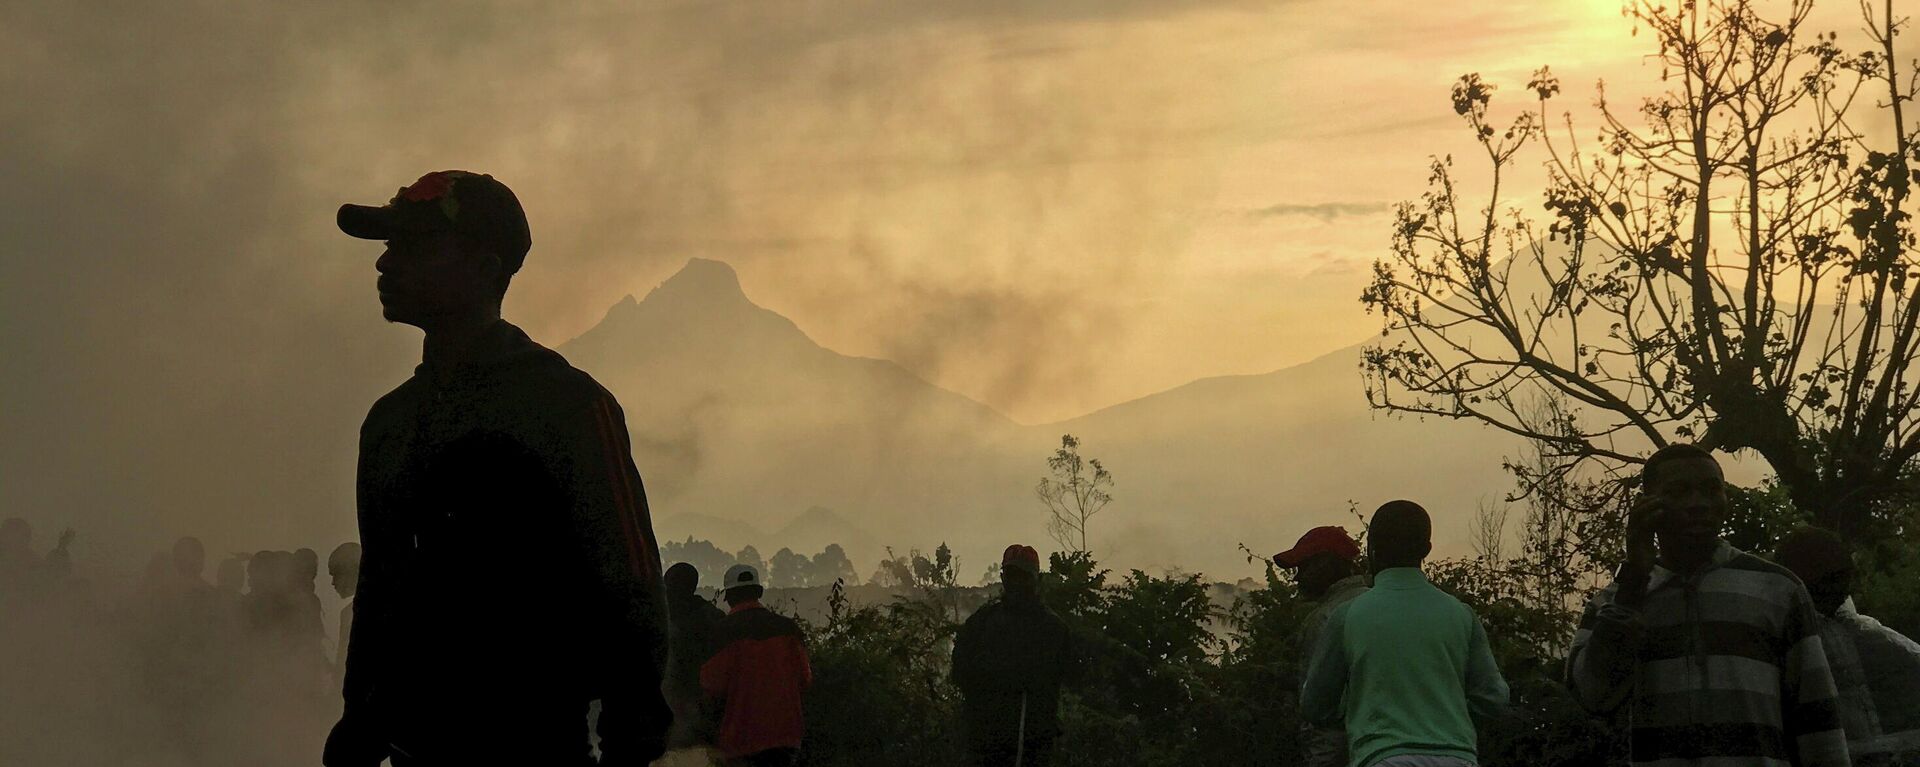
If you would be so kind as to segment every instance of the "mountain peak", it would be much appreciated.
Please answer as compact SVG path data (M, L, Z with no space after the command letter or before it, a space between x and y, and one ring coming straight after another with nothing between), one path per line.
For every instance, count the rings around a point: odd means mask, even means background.
M707 300L726 299L746 300L737 274L733 268L725 262L702 258L691 258L680 270L649 294L649 300L657 295L685 294Z

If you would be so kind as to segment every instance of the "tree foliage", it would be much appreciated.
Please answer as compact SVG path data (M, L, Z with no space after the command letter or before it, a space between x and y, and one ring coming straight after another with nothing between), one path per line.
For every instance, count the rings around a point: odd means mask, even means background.
M1850 537L1862 535L1920 456L1920 397L1911 368L1920 337L1920 276L1908 199L1916 161L1915 134L1904 117L1917 72L1895 55L1892 7L1862 6L1875 50L1844 52L1833 35L1806 27L1812 0L1796 0L1765 12L1753 0L1704 0L1671 5L1635 1L1627 11L1651 39L1667 91L1626 110L1598 94L1599 127L1582 142L1570 116L1549 131L1549 109L1561 83L1544 68L1527 85L1536 102L1499 125L1490 110L1495 86L1470 73L1453 86L1452 106L1471 131L1489 175L1477 205L1449 156L1432 161L1427 193L1397 208L1389 256L1377 261L1362 303L1383 316L1385 339L1363 357L1370 403L1388 411L1478 420L1550 447L1553 472L1624 476L1648 448L1678 439L1726 451L1750 449L1765 459L1797 506ZM1545 225L1516 206L1511 185L1524 156L1543 163Z
M1091 518L1103 510L1112 499L1108 491L1113 485L1112 476L1099 459L1085 459L1079 453L1079 440L1069 434L1061 437L1061 446L1048 460L1049 475L1041 479L1034 491L1049 513L1048 530L1053 539L1065 550L1088 552L1088 526Z

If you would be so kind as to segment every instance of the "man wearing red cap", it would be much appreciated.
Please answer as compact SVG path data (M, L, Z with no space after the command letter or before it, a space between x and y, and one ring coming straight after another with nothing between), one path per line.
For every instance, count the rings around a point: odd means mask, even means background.
M1304 671L1329 615L1339 606L1368 591L1366 575L1356 572L1355 563L1360 551L1358 546L1342 527L1323 526L1311 529L1299 539L1293 548L1275 555L1272 560L1280 567L1293 570L1302 597L1318 603L1302 624L1300 640L1303 653L1299 667ZM1348 760L1346 731L1338 727L1321 727L1302 722L1303 751L1308 767L1346 767Z
M621 408L599 383L501 318L501 299L531 246L526 217L510 189L488 175L442 170L422 177L382 207L343 205L336 221L345 234L386 243L377 263L379 299L386 319L425 331L423 359L411 378L373 405L361 430L357 499L362 558L345 674L343 715L327 740L322 762L329 767L373 767L390 758L395 767L482 764L591 765L586 709L598 698L601 765L643 765L660 755L670 715L661 693L666 623L657 548ZM515 621L495 620L501 603L515 604Z
M1041 602L1038 591L1039 555L1032 547L1016 544L1005 549L1001 570L1003 594L971 615L956 636L953 654L953 677L962 694L969 754L978 767L1030 767L1048 764L1059 732L1058 709L1060 688L1072 678L1076 665L1074 646L1067 625Z

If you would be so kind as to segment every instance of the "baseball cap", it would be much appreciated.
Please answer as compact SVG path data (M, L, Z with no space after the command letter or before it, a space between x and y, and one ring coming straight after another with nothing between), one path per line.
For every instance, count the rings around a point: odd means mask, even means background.
M1002 567L1021 570L1037 576L1039 572L1039 556L1037 550L1029 546L1014 544L1007 547L1003 554Z
M723 577L721 586L723 590L741 587L761 585L760 577L757 569L750 565L742 564L737 564L728 568Z
M1323 553L1331 553L1350 561L1358 557L1360 551L1358 546L1341 526L1323 526L1311 529L1301 537L1293 548L1275 555L1272 560L1278 565L1285 568L1296 568L1315 555Z
M491 176L456 169L430 172L401 190L383 206L342 205L337 214L337 226L346 234L360 239L387 240L399 235L455 231L493 248L510 273L519 270L530 247L530 231L523 209L511 189Z

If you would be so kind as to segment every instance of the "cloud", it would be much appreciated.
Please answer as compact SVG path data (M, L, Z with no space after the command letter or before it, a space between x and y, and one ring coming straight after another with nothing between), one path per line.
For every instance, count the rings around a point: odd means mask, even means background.
M1310 204L1278 204L1248 211L1247 215L1258 218L1289 217L1309 217L1327 221L1342 217L1370 216L1383 214L1392 209L1388 203L1353 203L1331 202Z

